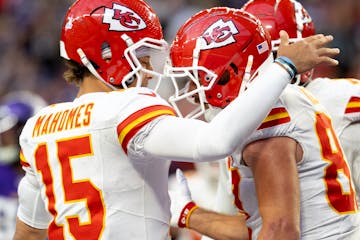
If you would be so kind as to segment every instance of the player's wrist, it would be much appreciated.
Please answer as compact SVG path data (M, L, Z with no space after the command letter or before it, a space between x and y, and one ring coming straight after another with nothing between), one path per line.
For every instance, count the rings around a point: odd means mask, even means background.
M194 210L198 208L198 207L195 202L191 201L192 202L187 203L182 210L182 212L180 214L178 222L178 226L181 228L189 228L189 221L190 217Z
M282 67L289 73L291 80L295 78L295 77L298 73L298 72L295 65L292 60L284 56L279 56L273 61Z

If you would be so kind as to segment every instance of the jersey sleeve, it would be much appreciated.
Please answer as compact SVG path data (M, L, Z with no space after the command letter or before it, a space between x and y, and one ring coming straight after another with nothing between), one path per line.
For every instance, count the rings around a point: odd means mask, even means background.
M34 174L29 171L27 171L25 175L20 182L18 188L19 202L18 211L17 215L19 219L28 225L35 228L42 229L47 229L48 226L51 220L51 216L47 211L44 203L41 197L40 189L38 185Z
M149 89L143 88L139 88L137 89L132 89L130 95L129 95L132 99L131 104L127 106L124 110L127 112L120 111L118 119L120 119L116 127L117 135L119 143L126 154L128 154L129 148L135 151L136 147L132 145L134 144L129 144L136 134L142 136L146 135L147 130L144 131L145 126L149 124L154 121L160 117L165 116L175 116L176 114L173 108L163 99L159 97L156 93Z
M344 115L350 122L356 122L360 121L360 91L359 89L359 94L355 96L351 96L349 100L346 105Z
M47 229L48 226L52 218L50 214L47 210L44 202L41 197L41 193L40 186L33 170L30 163L26 158L24 153L21 149L20 154L20 163L22 167L25 172L24 176L19 183L18 188L18 196L19 202L17 216L23 222L32 227L40 229ZM22 137L20 143L25 144Z
M162 116L174 116L175 114L174 110L170 107L162 104L158 104L156 105L148 106L138 110L130 115L123 121L117 126L117 131L119 142L121 146L126 154L128 150L128 145L130 140L146 125L156 119Z
M142 156L149 156L160 159L171 159L179 161L187 161L191 162L210 161L221 159L229 155L258 127L269 112L272 106L278 99L283 90L287 86L290 77L286 71L276 64L272 64L267 71L264 72L255 79L246 91L240 95L217 115L211 122L207 123L200 120L190 119L185 119L169 116L163 118L149 128L147 132L141 132L147 136L137 136L132 140L136 140L142 150ZM256 105L253 103L258 103L261 98L261 105Z

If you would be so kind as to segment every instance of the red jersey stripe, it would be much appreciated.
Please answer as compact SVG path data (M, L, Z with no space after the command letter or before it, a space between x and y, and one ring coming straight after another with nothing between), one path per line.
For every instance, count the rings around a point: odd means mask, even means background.
M154 106L151 106L140 110L132 114L128 117L122 122L118 125L117 130L119 141L122 146L123 150L127 153L127 145L131 138L145 125L149 122L158 117L164 115L175 115L175 111L170 107L162 105L158 105Z
M282 124L289 122L291 120L289 115L287 111L284 107L280 107L282 108L276 108L272 109L268 116L264 119L262 123L258 129L259 130L266 128L267 128Z
M19 158L20 156L20 164L25 167L30 167L30 165L26 160L24 155L23 154L22 150L20 150L19 156L20 154Z
M351 97L351 98L348 103L345 110L345 113L351 113L360 112L360 97Z

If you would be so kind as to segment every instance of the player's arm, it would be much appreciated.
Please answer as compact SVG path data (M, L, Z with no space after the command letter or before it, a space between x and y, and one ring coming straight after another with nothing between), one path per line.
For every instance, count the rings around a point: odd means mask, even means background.
M248 145L243 152L243 158L252 170L254 178L258 200L259 209L262 220L262 227L258 239L274 239L279 240L300 239L300 205L299 182L297 172L297 160L302 159L300 147L295 140L285 137L274 137L254 142Z
M39 229L31 227L26 224L19 219L17 217L16 224L16 229L15 234L13 238L13 240L25 240L23 239L30 240L42 240L46 239L47 235L47 230L43 229Z
M21 180L18 186L19 203L17 215L16 228L13 240L28 239L28 240L35 239L45 239L47 232L47 228L51 220L51 216L47 211L44 203L41 198L41 195L39 186L35 176L32 172L30 167L23 167L26 172L25 176Z
M223 214L197 206L192 200L190 191L187 182L180 169L177 169L176 175L177 179L177 185L175 190L169 192L171 199L171 210L172 216L170 225L181 228L188 228L194 230L202 235L210 237L214 239L233 240L248 240L248 231L245 222L245 215L240 214L232 215Z
M196 208L190 216L187 227L196 231L206 236L210 237L214 239L235 240L248 240L248 230L245 223L246 218L245 215L240 214L238 215L227 215L219 213L202 208Z
M250 87L233 101L224 109L209 123L202 122L191 119L186 121L173 117L164 118L155 125L150 133L144 143L143 148L147 155L151 155L157 158L174 159L188 161L207 161L221 159L231 154L253 130L259 126L270 110L272 106L278 98L282 91L291 80L290 74L282 67L278 63L273 63L253 81ZM288 40L288 36L283 37L278 51L280 55L286 56L293 61L299 73L310 69L320 63L337 64L336 60L329 57L338 53L338 49L324 48L325 45L332 41L332 37L325 37L321 35L289 45ZM308 54L298 54L305 52Z

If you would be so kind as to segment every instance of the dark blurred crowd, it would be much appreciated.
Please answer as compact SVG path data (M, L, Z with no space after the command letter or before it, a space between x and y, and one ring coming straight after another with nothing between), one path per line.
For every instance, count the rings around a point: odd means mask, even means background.
M75 87L67 85L62 76L64 69L59 54L59 35L64 13L74 0L0 0L0 97L11 91L18 90L29 90L39 94L49 103L73 99L76 93ZM319 76L360 78L360 0L300 0L313 18L317 32L333 34L335 38L334 44L341 49L341 54L337 57L340 61L340 66L336 68L321 68L315 73ZM201 9L214 6L220 6L241 7L245 1L241 0L198 0L194 1L186 0L147 0L158 14L163 24L166 41L171 41L178 27L190 16Z

